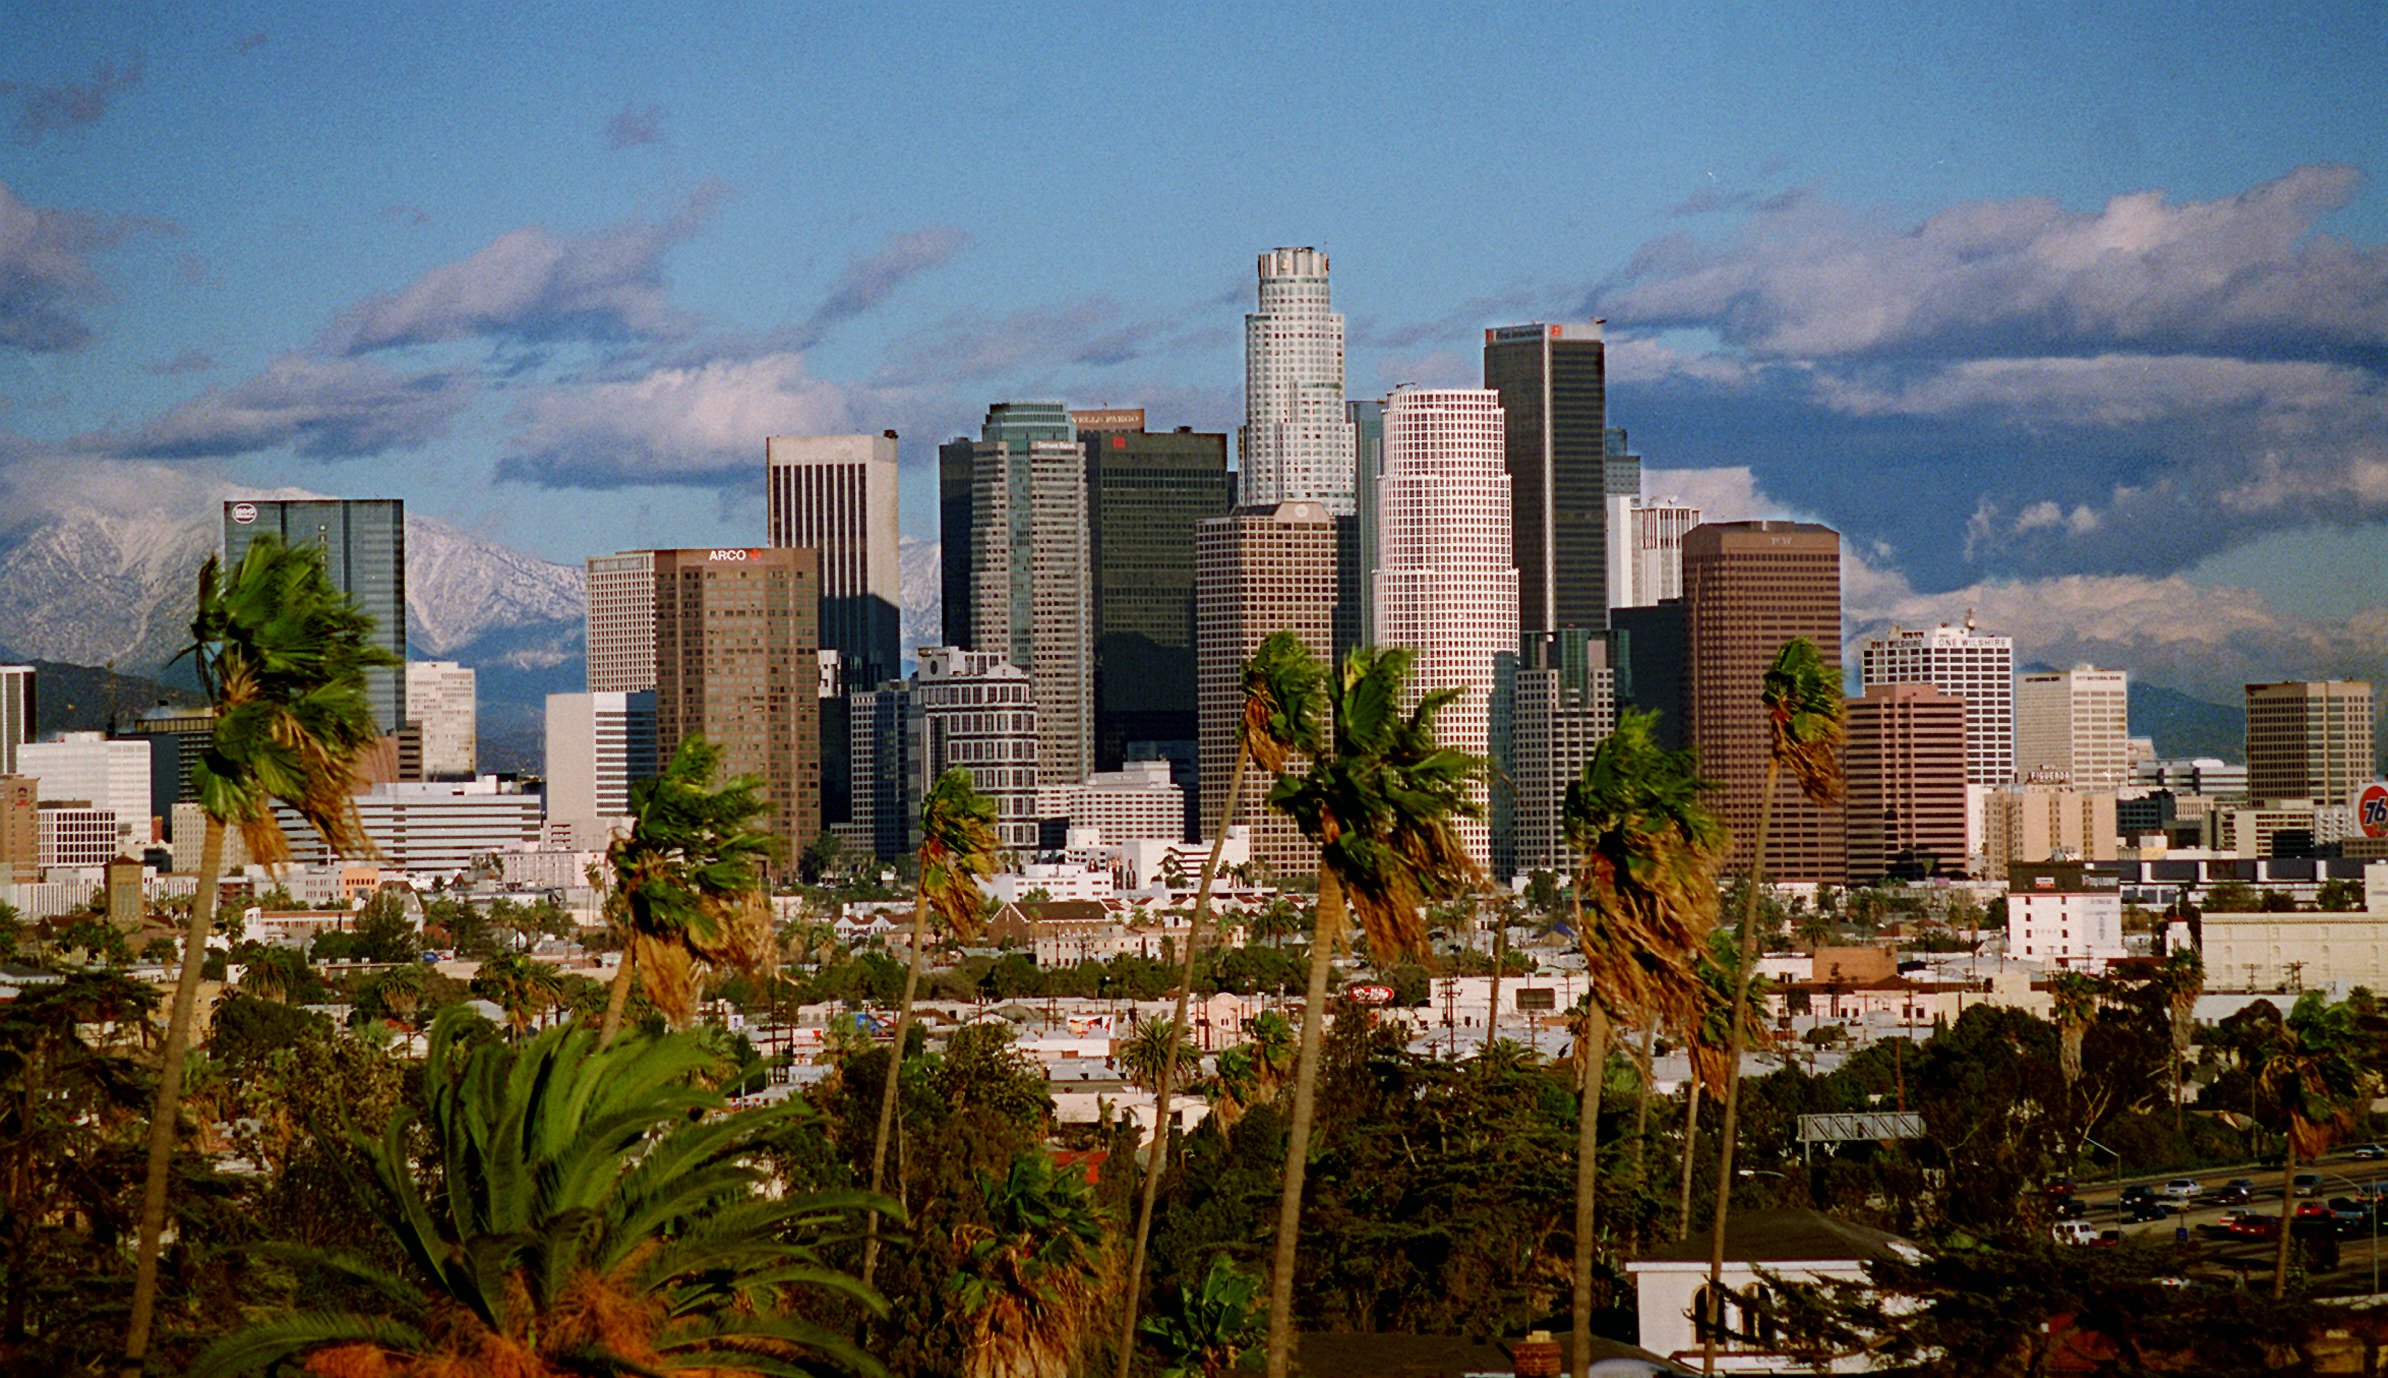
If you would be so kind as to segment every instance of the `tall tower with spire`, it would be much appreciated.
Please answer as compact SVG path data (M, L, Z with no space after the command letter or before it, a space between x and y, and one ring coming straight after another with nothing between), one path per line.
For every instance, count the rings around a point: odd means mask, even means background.
M1239 432L1239 503L1270 506L1292 500L1317 501L1335 516L1354 514L1355 428L1345 409L1345 321L1330 305L1328 255L1314 248L1277 248L1258 256L1258 310L1246 316L1246 420Z

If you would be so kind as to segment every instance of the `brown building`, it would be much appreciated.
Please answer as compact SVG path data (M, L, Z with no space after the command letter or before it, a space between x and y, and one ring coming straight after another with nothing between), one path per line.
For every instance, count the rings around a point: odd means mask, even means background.
M759 776L772 809L760 824L784 840L788 866L822 828L818 553L810 548L664 550L653 552L658 758L668 760L685 736L700 734L723 749L722 776Z
M1870 686L1862 697L1846 700L1846 825L1849 883L1869 884L1889 874L1909 878L1964 870L1967 856L1966 797L1967 773L1966 700L1921 683Z
M0 863L13 867L13 879L18 882L37 880L40 872L39 780L27 776L0 775Z
M1304 500L1247 509L1198 523L1195 538L1195 633L1201 793L1209 815L1201 821L1205 841L1216 826L1233 766L1242 711L1241 668L1265 638L1280 630L1292 630L1324 663L1338 646L1339 523L1323 503ZM1279 875L1315 870L1318 855L1284 815L1266 806L1269 778L1255 769L1246 776L1232 825L1250 829L1252 858Z
M2260 802L2304 800L2327 805L2347 804L2379 773L2375 757L2372 685L2363 681L2313 681L2245 685L2247 785L2249 799Z
M1784 643L1799 636L1813 641L1829 674L1840 675L1841 617L1838 533L1819 525L1781 521L1702 524L1685 535L1683 554L1686 660L1684 689L1687 743L1698 750L1701 772L1721 785L1714 800L1734 839L1727 867L1744 872L1750 863L1769 751L1768 730L1760 700L1763 675ZM1846 876L1846 842L1840 808L1812 806L1787 774L1777 784L1763 868L1767 881L1840 883Z

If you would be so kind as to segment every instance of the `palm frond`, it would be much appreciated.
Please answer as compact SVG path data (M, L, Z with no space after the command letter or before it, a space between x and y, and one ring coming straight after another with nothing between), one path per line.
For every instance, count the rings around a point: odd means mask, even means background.
M1763 677L1760 700L1767 715L1771 757L1783 765L1812 804L1829 805L1839 801L1844 785L1841 757L1844 728L1844 694L1840 677L1825 666L1814 644L1803 636L1785 643Z

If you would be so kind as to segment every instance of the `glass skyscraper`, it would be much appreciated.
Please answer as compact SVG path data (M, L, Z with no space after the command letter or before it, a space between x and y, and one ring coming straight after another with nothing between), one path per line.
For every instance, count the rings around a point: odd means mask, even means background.
M367 692L381 733L395 736L406 723L405 661L407 649L404 505L400 499L325 499L321 500L233 500L224 502L224 550L227 564L239 561L260 532L272 531L290 545L313 544L324 550L326 570L334 586L347 593L374 621L373 641L396 655L400 667L367 672Z

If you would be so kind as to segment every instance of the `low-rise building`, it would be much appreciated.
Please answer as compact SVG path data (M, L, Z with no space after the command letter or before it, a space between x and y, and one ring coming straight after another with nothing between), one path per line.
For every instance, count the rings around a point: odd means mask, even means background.
M1863 1350L1823 1358L1792 1350L1788 1337L1777 1332L1773 1308L1763 1304L1773 1287L1866 1281L1868 1263L1897 1257L1915 1261L1922 1257L1912 1244L1893 1235L1809 1210L1735 1211L1726 1222L1721 1323L1726 1334L1715 1355L1715 1373L1867 1372L1874 1364ZM1649 1251L1624 1264L1637 1293L1641 1346L1679 1364L1701 1366L1704 1348L1692 1318L1708 1311L1709 1237L1705 1232Z
M2121 926L2122 904L2119 877L2112 869L2097 869L2078 861L2011 864L2007 900L2007 951L2015 957L2052 966L2095 972L2126 955Z

